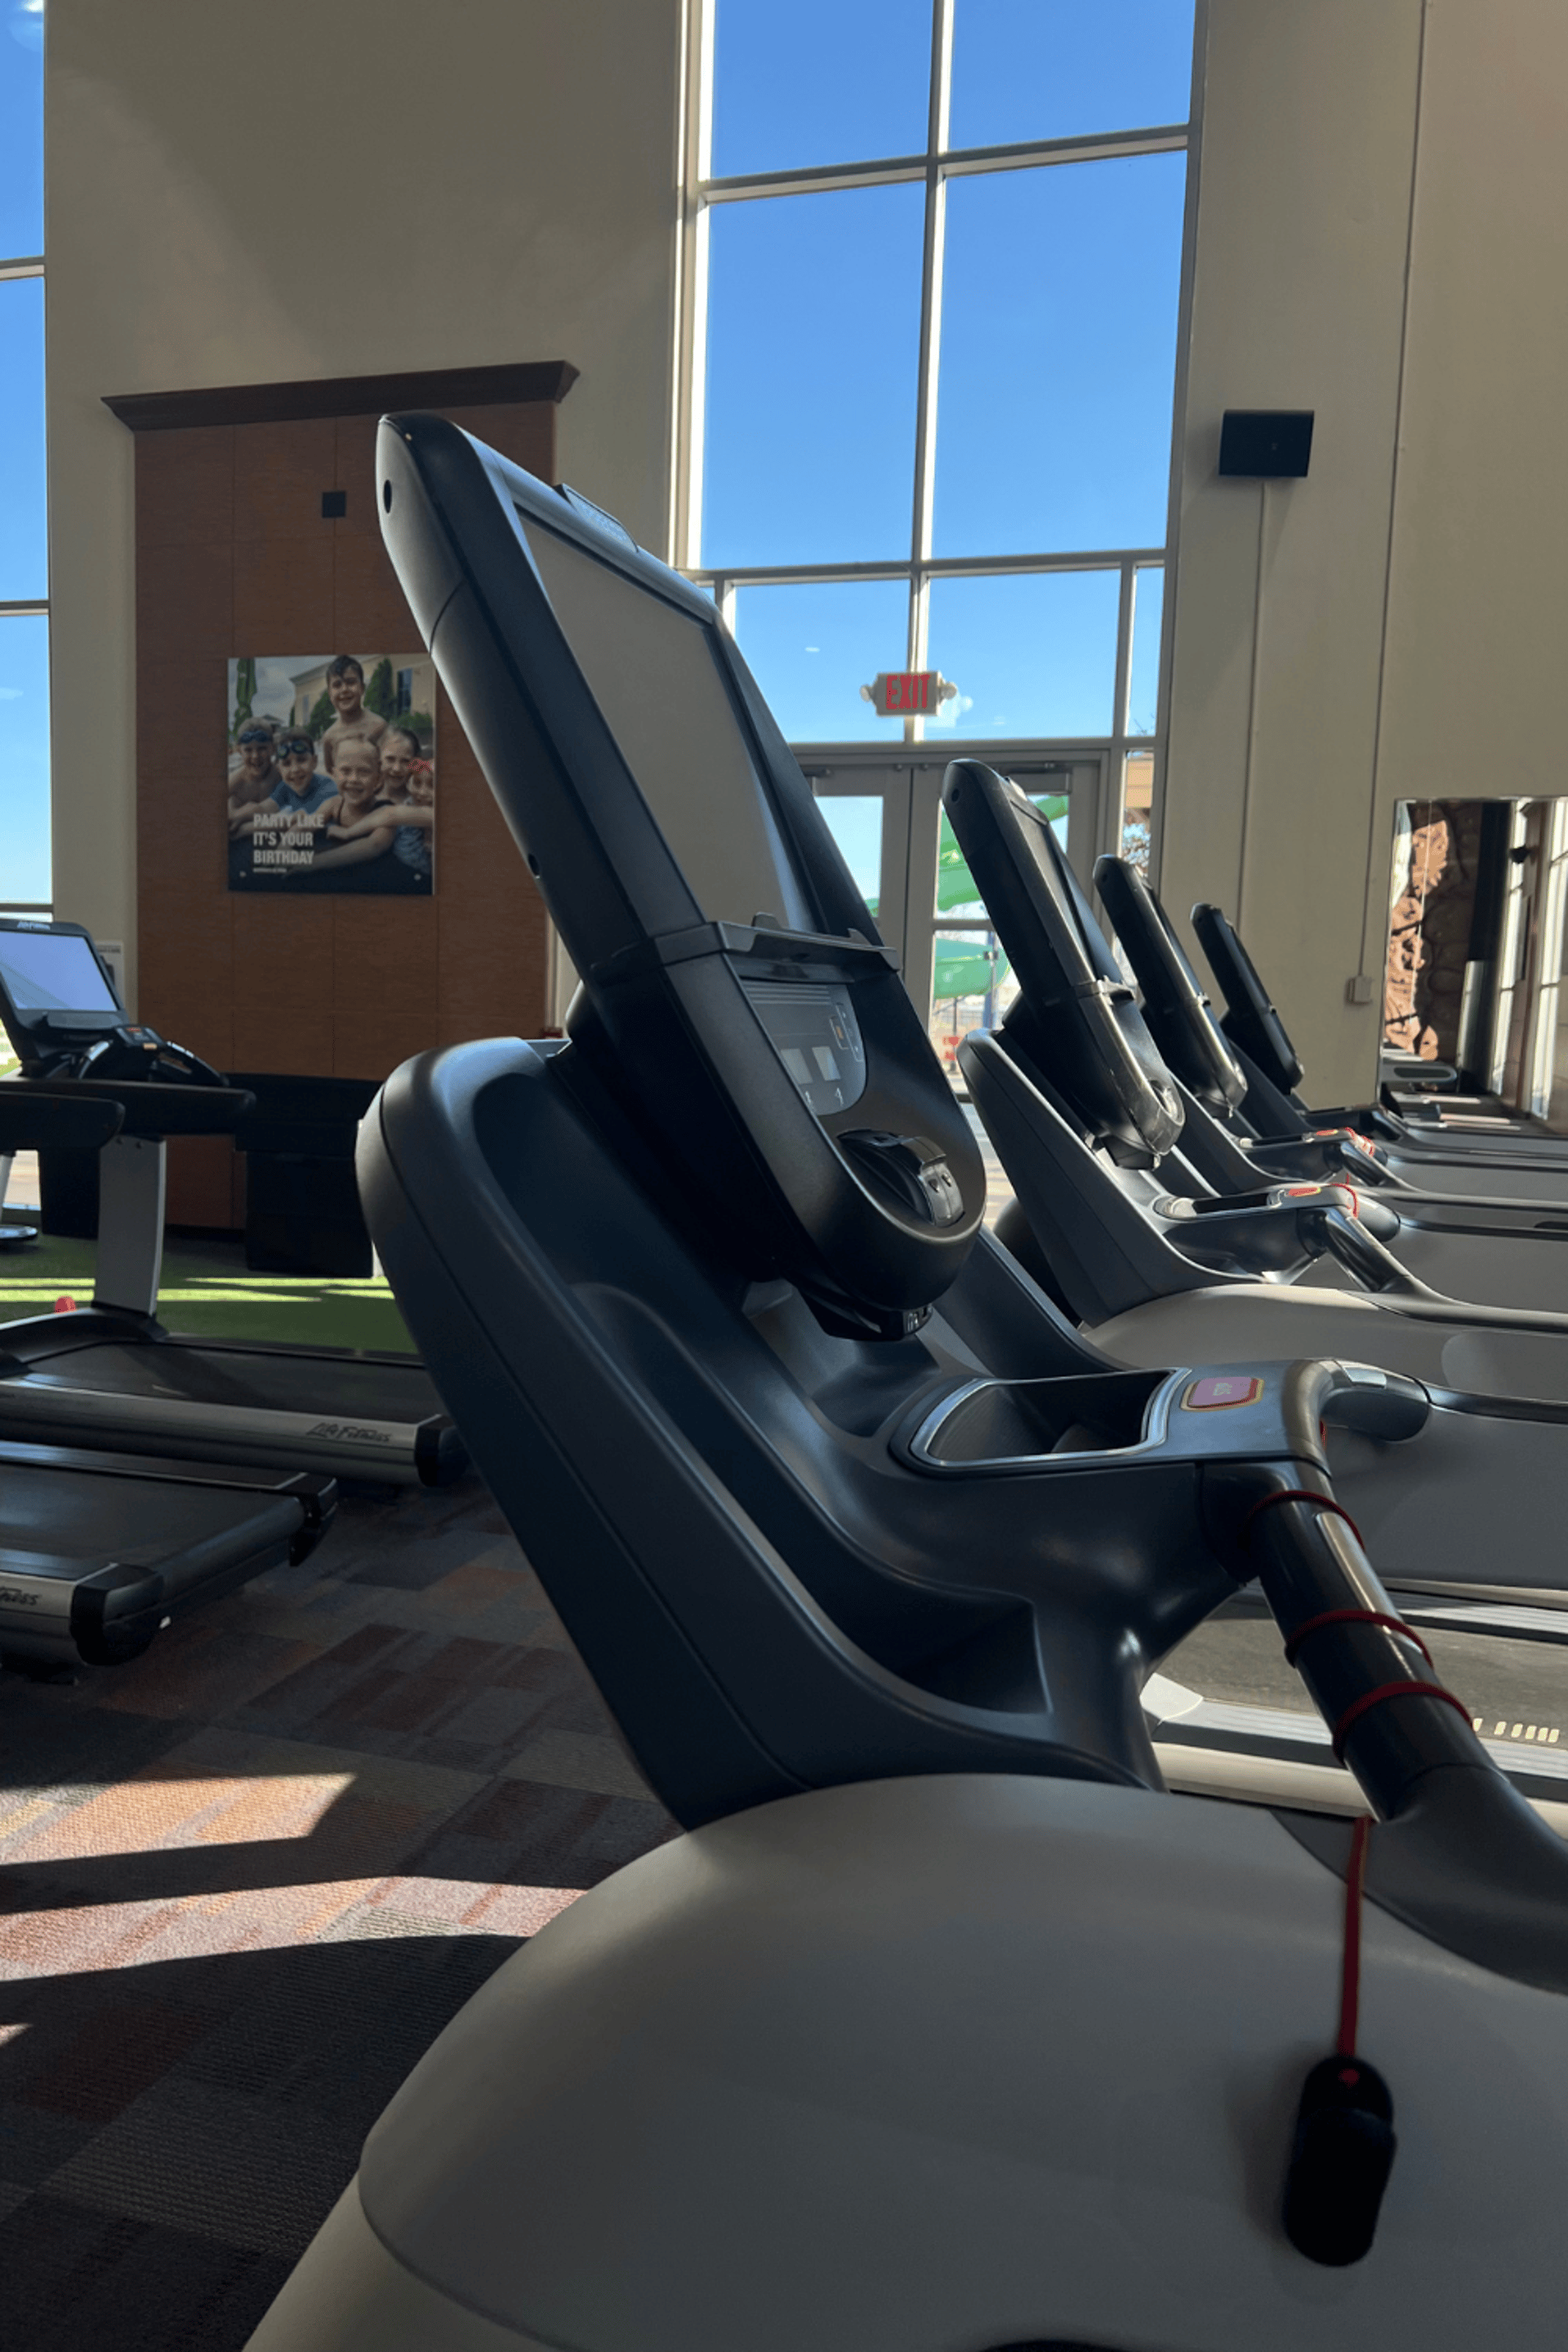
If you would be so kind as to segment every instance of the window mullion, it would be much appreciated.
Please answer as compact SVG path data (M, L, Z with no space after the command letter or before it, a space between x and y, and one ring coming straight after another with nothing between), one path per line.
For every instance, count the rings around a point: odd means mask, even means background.
M927 583L919 568L930 552L934 472L934 439L937 406L937 372L940 357L940 313L946 190L936 161L946 144L950 104L952 0L933 0L924 234L910 556L912 564L908 660L911 670L925 667L928 602ZM903 725L906 743L923 740L923 722L912 718Z
M1134 592L1135 573L1132 562L1126 559L1121 567L1112 733L1119 737L1128 734L1130 722L1128 706L1130 698L1131 638L1134 623Z
M711 176L715 24L718 0L687 0L692 14L689 21L695 71L689 100L692 110L690 127L693 171L690 185L700 186Z
M698 204L687 232L687 260L682 302L685 317L684 348L686 355L680 388L685 415L681 435L683 461L678 468L676 521L677 562L694 567L700 563L705 445L709 293L710 215L706 205Z

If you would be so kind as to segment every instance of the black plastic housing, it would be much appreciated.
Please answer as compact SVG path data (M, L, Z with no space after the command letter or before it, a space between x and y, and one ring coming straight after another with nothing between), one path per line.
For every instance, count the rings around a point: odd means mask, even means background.
M26 1007L18 1004L0 974L0 1021L26 1076L39 1075L97 1036L108 1034L128 1018L111 973L85 927L70 921L0 915L0 945L6 935L28 935L82 942L110 1005Z
M384 541L464 728L584 983L567 1028L605 1085L677 1171L693 1219L722 1237L739 1273L795 1280L833 1327L895 1338L949 1286L962 1266L984 1216L984 1171L971 1131L809 788L711 603L574 493L549 488L438 416L387 417L378 439L379 494ZM601 709L606 672L637 658L677 727L695 695L724 735L727 775L710 780L713 838L737 824L732 775L752 779L755 836L773 844L765 901L751 908L702 903L668 844L668 811ZM821 1003L849 1005L864 1052L864 1084L843 1105L811 1106L758 1006ZM897 1139L950 1171L957 1213L939 1222L877 1180L848 1138ZM615 604L613 644L562 618L562 570ZM662 678L647 654L655 640L686 668ZM700 808L708 779L687 777L678 786ZM535 548L549 553L558 584L548 591ZM613 578L581 572L584 556ZM724 706L716 723L714 674Z
M1283 1023L1237 933L1220 908L1202 901L1192 908L1193 926L1227 1008L1221 1023L1226 1035L1250 1056L1270 1081L1287 1094L1293 1092L1303 1076L1303 1067Z
M1210 1003L1159 899L1135 867L1121 858L1107 855L1096 861L1093 877L1116 934L1139 982L1146 1023L1167 1065L1191 1093L1222 1117L1240 1107L1247 1091L1247 1076L1226 1040Z
M1182 1132L1183 1108L1143 1019L1048 825L1020 787L978 761L964 760L949 766L942 804L1024 992L1005 1026L1022 1030L1026 1049L1114 1158L1143 1165L1163 1157Z

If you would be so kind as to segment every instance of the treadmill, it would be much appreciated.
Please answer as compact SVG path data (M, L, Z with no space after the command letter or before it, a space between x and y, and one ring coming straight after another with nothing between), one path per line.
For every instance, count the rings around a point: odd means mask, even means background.
M361 1137L362 1193L384 1263L501 1500L658 1794L694 1829L581 1899L494 1977L405 2084L251 2352L465 2352L567 2343L584 2352L896 2352L1178 2341L1194 2352L1479 2341L1500 2297L1512 2340L1549 2342L1568 2282L1554 2189L1565 2133L1538 2084L1568 2063L1568 1853L1495 1769L1389 1603L1329 1487L1319 1425L1353 1421L1393 1451L1421 1444L1428 1407L1418 1383L1337 1361L1118 1373L1074 1339L983 1233L984 1177L960 1108L801 778L710 604L575 499L547 490L438 418L387 419L378 446L385 539L465 729L584 980L559 1052L500 1039L426 1054L390 1080ZM1150 1659L1256 1572L1380 1824L1368 1856L1344 1822L1166 1801L1136 1701ZM1345 1888L1366 1861L1369 2026L1413 2142L1379 2236L1392 2101L1351 2037L1326 2052ZM1461 2242L1447 2169L1482 2146L1491 2242L1500 2081L1509 2118L1506 2277ZM1317 2056L1330 2125L1321 2200L1280 2199L1303 2073Z
M792 1557L802 1531L793 1474L768 1502L783 1413L789 1455L851 1496L864 1475L879 1509L907 1509L914 1556L987 1560L994 1549L969 1530L973 1490L946 1526L942 1454L979 1448L988 1418L1025 1466L1040 1452L994 1383L1056 1380L1064 1413L1081 1378L1104 1402L1100 1431L1143 1432L1151 1398L1205 1368L1313 1354L1277 1316L1261 1343L1205 1347L1194 1325L1127 1360L1077 1331L982 1223L974 1142L809 790L711 605L574 493L549 490L437 419L390 422L382 434L387 542L501 806L586 983L572 1007L565 1047L493 1043L420 1060L397 1076L362 1133L361 1189L388 1276L492 1486L616 1713L641 1706L605 1659L605 1629L584 1597L632 1443L623 1387L647 1381L679 1457L740 1487L768 1539ZM1555 1496L1568 1489L1568 1405L1495 1405L1450 1381L1418 1437L1392 1448L1367 1421L1333 1439L1363 1524L1379 1528L1393 1572L1445 1600L1555 1605L1565 1585ZM1330 1293L1338 1342L1317 1352L1363 1363L1393 1318L1374 1294ZM589 1388L552 1357L552 1333L589 1320L609 1359ZM858 1536L831 1572L846 1610L885 1534ZM865 1042L874 1022L890 1025L902 1076L886 1095ZM689 1532L668 1570L710 1593L705 1538ZM711 1024L722 1016L724 1087L740 1090L745 1114L713 1109ZM838 1421L858 1380L879 1402L881 1436ZM1076 1409L1047 1441L1066 1455L1103 1445ZM869 1628L889 1599L873 1575L853 1611ZM636 1491L665 1492L674 1473L642 1460ZM644 1638L663 1654L665 1606L651 1594ZM963 1414L942 1402L944 1381L978 1383ZM590 1478L580 1470L584 1426L605 1433ZM731 1404L720 1404L700 1367L719 1362ZM437 1230L443 1187L468 1211ZM762 1176L753 1131L765 1108L771 1139ZM1365 1396L1408 1392L1367 1372ZM1561 1325L1530 1337L1563 1355ZM845 1545L823 1534L822 1574ZM1301 1208L1278 1218L1292 1248ZM819 1260L802 1264L802 1215ZM922 1465L910 1486L891 1465ZM637 1642L625 1669L641 1685Z
M1222 1024L1248 1078L1247 1114L1261 1129L1284 1136L1317 1126L1346 1124L1364 1130L1384 1147L1391 1165L1435 1192L1472 1192L1561 1202L1568 1199L1568 1140L1522 1130L1510 1120L1471 1118L1435 1099L1419 1117L1407 1098L1399 1111L1382 1101L1344 1109L1311 1112L1296 1091L1305 1073L1294 1045L1237 932L1219 907L1202 901L1192 908L1192 923L1226 1006Z
M1568 1205L1425 1191L1391 1168L1385 1150L1371 1138L1348 1128L1320 1129L1309 1136L1258 1138L1240 1116L1249 1086L1235 1048L1223 1031L1157 898L1136 868L1108 855L1095 864L1095 882L1140 989L1143 1019L1183 1098L1180 1157L1215 1194L1239 1199L1278 1181L1337 1181L1384 1200L1382 1237L1403 1265L1441 1292L1490 1304L1557 1309L1568 1305Z
M1568 1483L1568 1318L1441 1298L1407 1272L1368 1226L1388 1205L1338 1183L1277 1184L1238 1200L1173 1191L1170 1170L1183 1134L1183 1101L1071 869L1025 793L972 759L949 767L943 803L1021 987L998 1031L971 1033L958 1051L972 1096L1016 1194L997 1231L1099 1349L1130 1366L1311 1350L1379 1363L1419 1378L1434 1406L1428 1431L1394 1464L1352 1441L1335 1448L1338 1486L1400 1588L1563 1608L1568 1600L1560 1525ZM1324 1262L1370 1286L1333 1290L1315 1277Z
M309 1471L378 1484L446 1486L462 1472L467 1457L455 1426L422 1365L408 1356L172 1335L157 1318L163 1243L166 1139L180 1134L231 1134L253 1107L253 1097L178 1045L131 1020L87 930L76 923L0 916L0 1018L23 1066L16 1087L121 1106L119 1130L100 1150L100 1213L94 1292L90 1307L10 1322L0 1335L0 1436L132 1452L173 1450L186 1458Z
M116 1665L138 1657L174 1620L270 1568L307 1559L332 1521L336 1485L318 1473L120 1454L9 1440L0 1442L0 1670L44 1681L70 1675L78 1664ZM0 1150L107 1148L121 1126L121 1112L113 1102L51 1096L44 1087L0 1085Z

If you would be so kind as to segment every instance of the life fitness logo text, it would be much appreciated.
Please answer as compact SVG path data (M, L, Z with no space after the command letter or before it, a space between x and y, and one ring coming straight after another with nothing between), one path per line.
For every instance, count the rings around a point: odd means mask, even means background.
M324 1422L314 1425L306 1433L310 1438L338 1442L363 1442L384 1445L392 1442L390 1433L383 1429L331 1422Z
M0 1585L0 1605L13 1605L24 1607L36 1607L39 1599L38 1591Z

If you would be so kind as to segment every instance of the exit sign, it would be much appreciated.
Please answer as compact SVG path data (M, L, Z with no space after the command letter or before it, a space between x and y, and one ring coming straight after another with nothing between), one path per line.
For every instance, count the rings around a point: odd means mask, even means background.
M879 716L911 717L936 712L941 704L955 696L958 688L934 670L879 673L870 686L860 687L861 698L872 703Z

